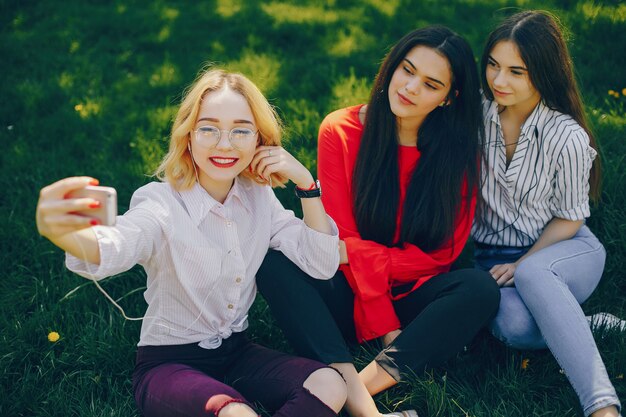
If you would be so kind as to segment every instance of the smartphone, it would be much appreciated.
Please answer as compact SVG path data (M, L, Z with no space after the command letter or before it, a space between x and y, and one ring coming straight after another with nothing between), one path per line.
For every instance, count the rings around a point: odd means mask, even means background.
M110 226L116 225L115 224L117 213L117 194L115 189L111 187L97 186L86 186L84 188L70 192L65 198L92 198L100 202L100 207L93 209L78 211L74 213L81 215L98 219L101 225Z

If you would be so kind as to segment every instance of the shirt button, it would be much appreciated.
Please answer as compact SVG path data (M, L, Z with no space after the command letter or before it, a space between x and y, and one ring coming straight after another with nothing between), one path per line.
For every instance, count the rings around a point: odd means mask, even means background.
M232 225L232 222L231 221L227 221L226 225L229 227L233 226Z
M240 277L238 277L235 279L236 283L240 283L242 280L242 278Z
M227 308L229 309L233 309L234 308L233 304L228 304Z

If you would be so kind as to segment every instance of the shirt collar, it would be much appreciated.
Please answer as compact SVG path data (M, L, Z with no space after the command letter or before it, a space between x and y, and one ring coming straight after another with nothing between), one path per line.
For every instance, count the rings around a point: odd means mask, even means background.
M249 195L252 187L256 185L250 180L239 176L235 178L233 186L230 191L226 199L224 204L228 205L233 203L232 199L237 199L240 204L250 213L251 213L252 202Z
M545 120L549 109L542 99L533 110L520 129L520 137L525 136L523 137L531 136L537 126L541 126ZM497 125L500 125L500 119L498 109L498 105L495 100L490 102L490 104L486 112L487 116L486 119L491 121Z
M489 120L497 125L500 125L500 122L498 110L498 106L495 100L489 100L489 106L486 111L486 119Z
M223 205L217 201L197 182L194 183L193 187L187 190L180 191L179 193L189 215L196 226L208 215L208 213L221 207L233 204L240 204L249 212L251 212L251 202L248 195L251 187L250 181L236 177L232 187L227 196Z
M541 126L545 120L548 108L542 99L533 110L522 126L520 130L520 137L532 137L535 130L536 130L537 126Z

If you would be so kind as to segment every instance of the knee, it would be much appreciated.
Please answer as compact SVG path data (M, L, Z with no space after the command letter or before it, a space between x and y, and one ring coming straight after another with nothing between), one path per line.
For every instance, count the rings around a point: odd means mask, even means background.
M474 308L478 307L492 318L496 314L500 301L500 290L496 282L488 272L475 269L469 269L464 271L466 278L463 283L466 288L466 293L469 301Z
M205 405L205 410L217 417L257 417L258 415L252 408L241 399L233 398L224 394L212 396Z
M554 275L550 270L541 266L534 262L528 260L524 260L515 268L514 276L515 286L522 291L532 290L538 286L539 289L545 284L545 280Z
M515 349L527 349L532 350L545 348L546 346L542 336L533 318L529 315L522 314L516 315L507 315L498 313L494 319L489 325L489 329L494 336L506 345Z
M339 413L346 401L347 397L347 389L345 381L338 371L332 368L324 368L314 371L304 382L303 387L334 411L335 413Z

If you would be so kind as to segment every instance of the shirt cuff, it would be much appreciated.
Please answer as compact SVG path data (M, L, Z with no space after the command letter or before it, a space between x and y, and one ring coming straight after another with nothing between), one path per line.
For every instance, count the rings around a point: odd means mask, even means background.
M346 247L351 275L349 279L350 284L358 298L365 300L376 298L389 292L390 262L389 249L385 246L372 241L363 240L353 237L349 237L344 240Z
M331 234L323 233L311 228L305 224L304 230L305 234L306 249L305 251L308 265L316 268L305 272L315 278L322 279L328 279L334 276L338 269L340 258L338 245L339 243L339 234L338 229L334 221L327 214L326 216L331 226Z
M556 217L568 220L575 221L583 220L586 218L590 217L590 210L589 203L587 202L576 207L568 209L558 209L553 212L553 215Z
M100 263L99 265L87 262L72 255L66 252L66 257L65 262L67 269L85 278L99 280L114 274L106 265L111 265L110 260L113 252L111 239L106 234L108 228L105 226L94 226L93 229L96 235L100 256Z
M391 299L387 294L379 297L367 300L356 298L354 306L354 315L357 340L361 342L374 339L383 336L391 331L399 329L401 325L393 307Z

